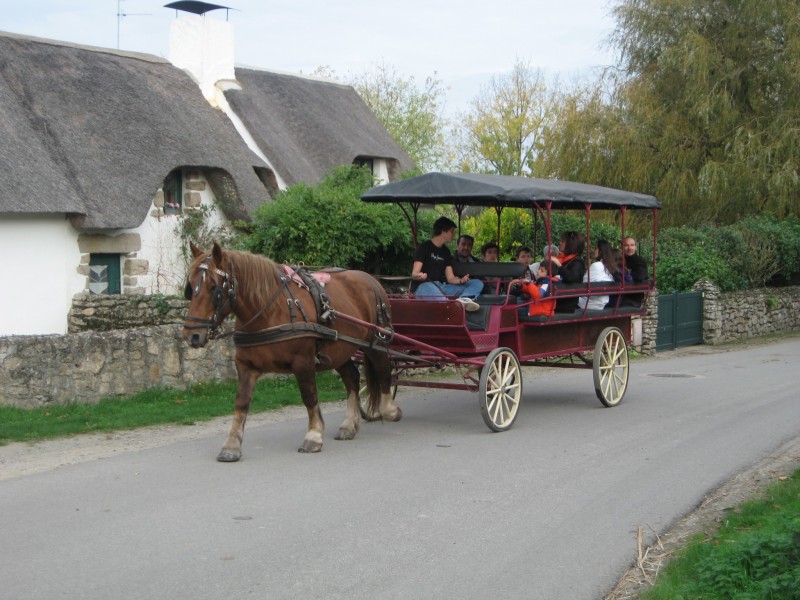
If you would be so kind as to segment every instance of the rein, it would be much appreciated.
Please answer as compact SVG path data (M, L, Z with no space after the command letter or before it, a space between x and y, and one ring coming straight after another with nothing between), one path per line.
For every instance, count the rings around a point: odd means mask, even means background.
M217 330L224 319L223 313L229 305L235 311L237 307L236 297L238 288L234 261L230 259L230 273L210 266L211 258L210 254L197 268L200 272L199 280L193 288L187 283L186 294L187 300L197 295L205 282L206 274L211 270L222 279L222 284L213 288L212 303L215 311L210 319L187 316L185 320L196 324L183 326L187 329L209 329L209 339L217 339L232 336L236 347L249 347L269 344L291 339L310 337L323 341L344 341L363 348L372 348L375 344L388 345L394 336L393 330L387 325L388 317L385 304L381 303L379 293L375 289L378 324L369 323L337 311L331 306L329 298L317 281L298 270L304 284L298 283L299 287L306 288L317 307L319 323L309 322L300 302L294 295L288 285L291 278L281 273L277 274L280 283L261 308L245 323L237 329L223 333ZM242 331L261 316L277 299L282 292L286 296L291 322L253 332ZM337 317L375 331L375 337L370 342L345 335L326 325ZM296 322L295 306L303 316L303 322Z

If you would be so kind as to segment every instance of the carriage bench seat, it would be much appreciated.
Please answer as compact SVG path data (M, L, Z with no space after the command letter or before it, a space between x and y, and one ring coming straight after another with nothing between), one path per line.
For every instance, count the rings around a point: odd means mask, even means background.
M555 313L551 318L543 315L519 315L519 322L533 323L554 322L574 319L611 316L638 314L642 312L642 308L631 306L623 306L616 309L612 308L607 308L600 310L585 310L579 309L573 312L563 313Z
M527 268L524 264L516 262L499 262L495 263L454 263L453 268L454 274L460 278L464 275L468 275L473 279L479 279L484 282L484 295L501 295L505 290L505 285L513 279L518 279L523 277ZM498 302L501 304L505 302Z

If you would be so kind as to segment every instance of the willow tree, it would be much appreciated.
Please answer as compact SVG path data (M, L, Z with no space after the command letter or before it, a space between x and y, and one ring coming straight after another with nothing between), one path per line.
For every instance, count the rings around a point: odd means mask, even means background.
M564 100L554 127L550 129L542 168L556 175L657 194L665 205L662 219L668 223L731 222L747 214L770 212L780 216L800 214L800 149L796 139L800 126L800 3L781 0L623 0L614 8L617 24L611 40L619 52L619 67L591 90L584 90Z

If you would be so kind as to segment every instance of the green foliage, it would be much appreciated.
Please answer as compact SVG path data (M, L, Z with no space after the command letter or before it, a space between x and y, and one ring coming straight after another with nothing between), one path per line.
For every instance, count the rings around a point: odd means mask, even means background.
M185 208L182 213L176 216L180 224L175 230L175 234L179 237L181 250L187 266L193 259L189 247L189 241L193 242L202 248L210 248L215 241L220 243L227 247L236 247L239 242L239 235L235 229L227 225L213 225L214 219L219 206L217 202L213 206L203 205L196 208Z
M779 217L800 214L800 147L795 140L800 121L800 4L783 0L738 0L732 3L715 0L621 0L614 9L617 25L611 39L619 51L620 63L596 83L572 93L561 101L556 121L548 132L541 169L547 175L655 194L664 203L661 225L733 223L747 216L768 212Z
M662 600L682 598L702 598L706 600L720 600L734 598L743 600L797 598L800 587L800 515L800 470L788 480L771 485L763 499L746 503L737 510L728 514L722 526L712 539L702 536L691 543L660 574L655 586L641 595L642 600Z
M663 230L659 235L657 270L657 285L662 292L687 291L701 278L710 279L723 291L764 286L769 283L780 283L795 281L800 273L800 220L793 218L780 221L770 214L750 217L730 226L675 227ZM648 248L646 243L641 245L642 254L646 256Z
M441 165L444 152L444 132L447 122L442 116L445 90L440 79L435 76L426 78L422 86L418 86L413 76L405 80L394 69L381 63L373 73L365 73L352 79L350 83L392 136L408 154L419 168L426 172Z
M730 268L713 250L706 247L681 248L674 247L664 251L660 248L670 248L666 243L663 247L659 242L659 257L657 263L657 285L660 293L669 293L675 291L689 291L696 282L701 279L708 279L712 281L723 291L728 291L741 288L743 279L740 274Z
M531 211L507 208L502 210L500 222L500 240L497 240L497 212L493 209L486 209L475 216L465 218L462 224L462 231L475 237L475 252L476 256L481 245L490 241L496 241L500 247L500 261L514 261L517 247L524 246L531 248L535 258L539 260L543 248L547 243L547 237L542 217L538 214L535 220ZM561 212L551 214L551 241L558 246L562 233L568 231L578 231L585 235L586 226L584 213L572 212ZM594 211L590 223L590 236L593 243L601 239L608 240L614 247L621 248L621 229L615 224L604 221L602 211Z
M332 171L319 185L312 187L303 183L291 186L270 203L263 204L256 212L251 232L244 241L248 250L266 255L280 262L318 266L336 266L361 269L373 273L407 272L409 259L413 253L409 228L402 214L396 207L362 202L359 196L373 185L372 175L367 168L342 167Z
M488 86L481 90L481 94L472 101L470 109L459 119L463 123L458 137L461 148L457 151L458 157L452 159L455 170L485 172L507 175L530 175L536 173L536 159L544 144L544 133L553 115L553 95L541 71L532 67L530 63L517 60L509 74L492 78Z

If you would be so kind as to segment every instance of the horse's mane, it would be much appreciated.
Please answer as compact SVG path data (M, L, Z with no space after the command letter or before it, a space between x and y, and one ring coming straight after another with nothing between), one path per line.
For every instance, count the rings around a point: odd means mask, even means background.
M223 249L223 269L230 273L230 261L233 260L238 287L237 294L242 301L252 306L263 304L279 283L279 266L273 261L266 257L246 252ZM199 264L209 256L205 252L202 256L196 257L190 266L189 273L194 273Z
M237 292L242 301L252 306L260 305L267 301L268 297L279 283L278 274L279 267L275 262L264 256L250 253L231 250L225 250L223 256L226 263L232 259L234 263L239 287ZM226 270L230 270L230 266L225 266Z

